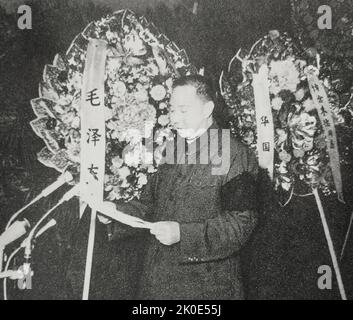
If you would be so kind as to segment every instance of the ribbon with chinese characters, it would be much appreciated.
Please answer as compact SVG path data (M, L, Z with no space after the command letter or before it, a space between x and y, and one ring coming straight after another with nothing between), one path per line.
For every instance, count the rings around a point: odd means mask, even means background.
M81 95L80 113L81 123L81 146L80 155L81 159L80 166L80 189L81 207L85 206L85 202L98 204L103 202L105 165L105 149L106 147L105 134L104 89L107 43L101 40L91 39L88 44ZM97 211L92 209L86 261L83 294L83 300L88 300L92 267L96 219Z
M267 65L262 65L257 74L253 73L253 82L252 84L254 92L257 129L257 146L259 163L260 167L267 169L271 179L273 179L274 163L274 127L269 89L268 70Z
M337 192L338 200L344 203L342 180L340 165L340 159L337 140L337 136L329 100L327 96L326 92L322 83L319 79L314 70L307 72L307 77L311 94L315 105L325 134L327 146L328 153L330 161L330 165L335 186L336 192Z

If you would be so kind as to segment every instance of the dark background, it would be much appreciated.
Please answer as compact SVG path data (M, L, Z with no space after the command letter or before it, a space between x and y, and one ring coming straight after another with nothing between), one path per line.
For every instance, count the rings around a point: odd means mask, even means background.
M35 0L25 2L31 6L33 15L33 30L21 30L17 29L17 7L22 1L1 0L0 5L0 228L1 231L10 215L57 177L56 172L41 165L36 159L36 154L43 146L42 141L34 135L29 126L29 121L34 118L29 101L38 96L38 87L45 64L51 63L56 53L64 53L74 38L91 21L97 19L114 10L126 8L127 4L139 14L143 14L181 48L185 48L191 60L198 68L205 67L206 74L217 81L221 71L226 68L231 57L241 48L247 49L258 39L272 29L286 31L294 36L298 35L298 27L293 21L293 4L300 2L310 4L318 1L260 0L201 0L196 15L192 13L193 1L161 1L139 0L131 1ZM327 293L317 290L317 268L324 264L330 265L328 251L315 204L312 199L295 199L288 208L270 208L265 224L255 237L251 253L247 253L248 268L252 270L247 276L252 290L250 297L256 299L338 299L337 288ZM73 211L77 210L77 204L72 204L60 211L61 223L55 231L49 233L36 245L36 275L35 290L26 293L10 290L12 298L29 298L48 299L67 298L63 273L67 271L65 263L70 260L69 255L79 247L80 257L84 259L85 245L87 234L87 218L77 225ZM342 245L350 212L348 206L339 206L333 199L324 204L338 253ZM101 230L102 235L98 237L100 252L96 252L95 269L103 278L112 255L116 254L116 249L105 243L105 230ZM349 293L352 294L353 277L352 254L345 256L342 266ZM29 214L39 215L52 206L60 195L55 195L35 207ZM105 287L97 276L93 289L96 298L104 298ZM316 7L310 8L315 17ZM340 59L342 65L348 65L345 60ZM73 233L76 249L73 248ZM309 45L319 46L318 42ZM76 267L83 266L82 261ZM351 245L347 251L352 252Z

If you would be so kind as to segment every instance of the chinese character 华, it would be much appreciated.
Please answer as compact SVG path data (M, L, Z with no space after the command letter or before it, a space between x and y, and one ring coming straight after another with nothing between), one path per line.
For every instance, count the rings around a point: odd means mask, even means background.
M266 128L267 124L269 124L269 121L267 116L262 116L261 119L261 124L265 126Z

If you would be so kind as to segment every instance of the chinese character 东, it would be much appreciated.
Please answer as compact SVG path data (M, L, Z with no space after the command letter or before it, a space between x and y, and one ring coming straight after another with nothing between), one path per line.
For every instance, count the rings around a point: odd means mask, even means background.
M100 140L101 135L97 132L99 132L99 129L89 129L89 131L87 133L88 136L87 143L90 143L91 141L95 144L93 145L96 146L97 142L101 141Z
M92 163L91 167L88 168L89 172L94 178L96 180L98 180L97 174L99 173L97 172L99 168L96 165L95 167Z
M87 97L86 101L89 101L90 102L92 106L100 106L100 99L96 92L97 92L98 89L97 88L92 90L87 93ZM96 101L98 100L98 102L94 102Z
M263 151L266 152L270 152L270 143L268 142L264 142L263 145Z

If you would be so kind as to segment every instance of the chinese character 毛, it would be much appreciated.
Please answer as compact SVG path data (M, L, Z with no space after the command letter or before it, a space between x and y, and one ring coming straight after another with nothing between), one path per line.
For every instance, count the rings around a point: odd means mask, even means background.
M92 106L100 106L100 99L96 92L97 92L98 89L97 88L92 90L87 93L87 97L86 101L89 101L90 102ZM95 103L96 100L98 100L98 102Z

